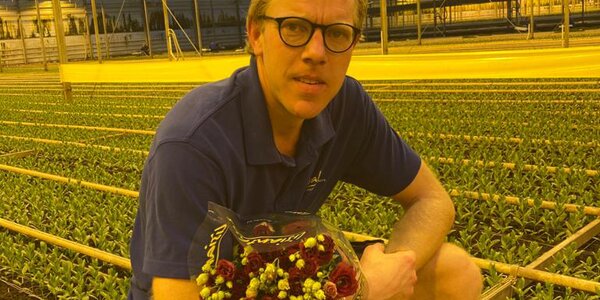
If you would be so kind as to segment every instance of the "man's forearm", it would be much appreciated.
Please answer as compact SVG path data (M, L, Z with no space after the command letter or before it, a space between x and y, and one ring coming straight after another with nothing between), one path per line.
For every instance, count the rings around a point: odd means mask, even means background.
M385 252L392 252L404 250L413 250L417 254L416 259L416 268L419 269L432 257L442 244L454 221L454 207L450 198L446 192L442 191L430 192L426 198L422 198L415 202L410 206L405 208L405 212L399 221L395 224L387 247Z

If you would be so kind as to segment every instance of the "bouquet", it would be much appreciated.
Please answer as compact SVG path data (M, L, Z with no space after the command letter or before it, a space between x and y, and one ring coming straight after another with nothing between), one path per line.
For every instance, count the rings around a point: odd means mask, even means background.
M200 289L200 299L270 300L281 299L300 300L321 299L325 300L342 299L361 299L361 295L366 293L366 282L360 271L359 262L350 245L341 232L316 216L302 213L291 213L273 214L242 220L234 212L210 202L206 220L201 230L206 238L199 238L196 242L204 242L203 255L204 262L199 270L191 275ZM190 255L190 258L203 260L198 255ZM206 230L211 228L212 232L209 237Z

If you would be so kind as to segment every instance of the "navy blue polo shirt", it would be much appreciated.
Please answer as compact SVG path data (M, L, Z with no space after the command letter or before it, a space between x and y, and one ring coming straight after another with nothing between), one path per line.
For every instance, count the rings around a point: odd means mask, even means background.
M416 176L421 163L419 157L392 129L361 86L354 78L347 77L337 95L317 117L304 121L295 157L288 157L279 153L274 142L266 105L257 72L255 60L251 59L250 66L237 71L228 79L196 88L175 105L159 126L143 171L138 212L136 217L130 251L134 275L129 299L148 299L152 276L189 279L188 253L191 241L206 214L208 200L229 208L243 216L274 212L295 211L316 212L339 180L351 183L381 195L393 195L404 189Z

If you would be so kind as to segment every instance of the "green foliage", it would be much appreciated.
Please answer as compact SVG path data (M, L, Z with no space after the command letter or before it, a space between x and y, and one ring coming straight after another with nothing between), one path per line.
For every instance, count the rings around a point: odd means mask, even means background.
M581 212L566 212L564 204L597 206L600 193L599 175L589 176L582 172L547 171L546 167L600 170L599 92L581 91L598 87L586 79L499 80L467 80L388 82L397 86L367 86L378 106L401 136L425 159L447 189L453 189L534 199L534 205L507 203L503 201L477 200L463 196L453 197L457 212L455 223L447 241L460 245L476 257L525 266L593 220ZM128 245L137 206L135 199L0 171L0 208L3 218L128 258ZM80 84L74 86L75 103L61 101L60 88L28 86L3 86L0 95L0 121L79 125L134 129L155 130L164 114L193 86L181 84ZM0 123L0 163L132 190L138 189L145 158L143 154L20 140L13 137L41 138L148 151L152 136L79 129L68 129ZM130 273L110 265L0 228L0 273L44 288L48 293L45 298L75 299L125 299ZM378 196L348 184L340 182L318 214L345 230L388 238L394 223L403 215L403 208L389 198ZM580 247L569 245L544 270L594 281L600 281L600 242L597 237ZM600 299L600 295L593 295L550 284L529 282L519 278L513 288L513 299ZM498 163L492 167L484 167L471 163L443 163L429 157L477 160ZM485 272L486 287L491 287L507 277L493 269ZM482 136L488 139L441 138L440 134ZM557 202L557 210L541 209L541 200ZM503 162L515 163L515 168L510 170L497 165ZM31 151L21 157L9 154ZM526 169L526 164L538 166L535 170ZM518 143L507 138L521 138Z

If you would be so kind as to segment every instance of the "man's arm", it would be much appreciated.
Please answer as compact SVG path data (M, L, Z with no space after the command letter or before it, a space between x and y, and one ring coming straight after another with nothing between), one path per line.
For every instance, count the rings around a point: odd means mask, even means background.
M154 300L167 300L171 299L186 300L197 300L199 297L199 290L197 285L193 281L185 279L177 279L169 278L153 277L152 287L153 291L152 290Z
M369 295L367 299L387 299L392 296L396 299L408 299L413 295L417 277L415 273L429 261L441 245L454 220L454 208L449 196L423 161L414 180L401 192L393 196L405 208L405 214L395 225L389 242L385 250L383 245L373 245L366 248L361 259L362 270L369 284Z
M435 253L441 246L447 234L453 225L455 213L454 206L450 197L444 188L424 162L422 162L416 177L404 190L392 197L402 205L405 211L404 215L394 226L386 251L388 253L405 250L413 250L416 254L416 269L419 270Z

